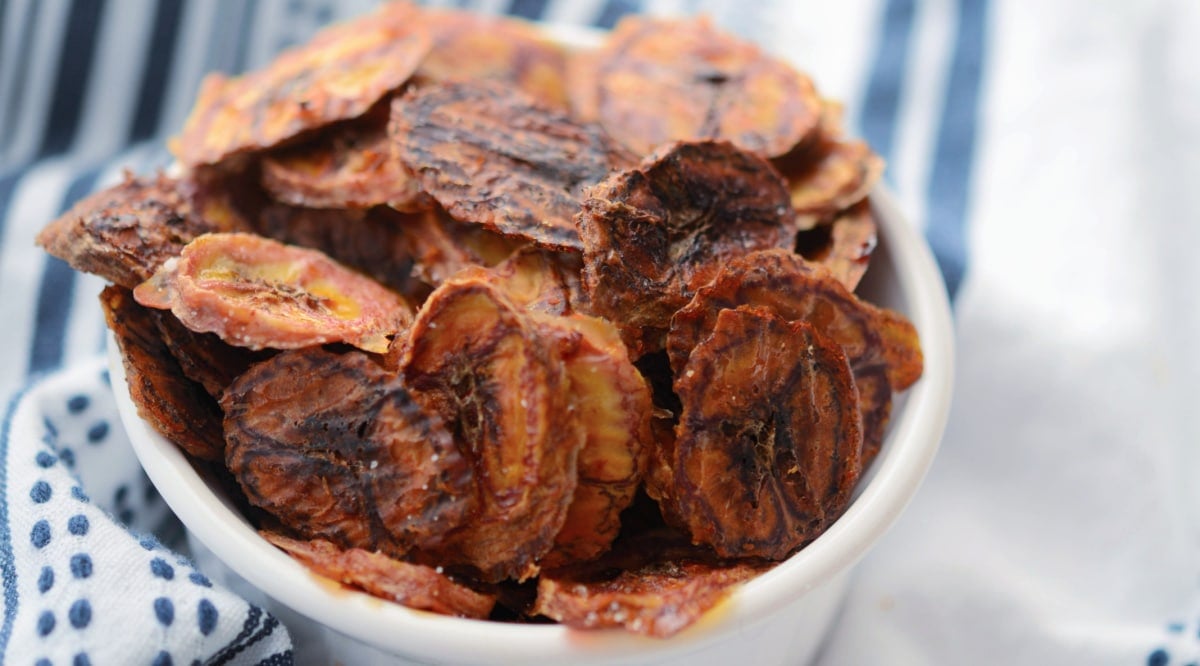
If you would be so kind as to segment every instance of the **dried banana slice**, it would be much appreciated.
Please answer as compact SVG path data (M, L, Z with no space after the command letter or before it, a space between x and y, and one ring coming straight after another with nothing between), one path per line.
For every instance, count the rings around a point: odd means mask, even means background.
M873 307L876 314L876 321L883 345L883 353L887 363L887 374L889 381L897 391L903 391L919 380L923 372L923 356L917 331L911 322L901 314L892 310Z
M680 140L723 139L768 158L785 154L817 128L821 105L811 79L783 62L763 53L754 45L717 30L707 18L666 20L637 17L621 21L598 57L594 103L587 94L575 106L586 110L593 103L600 123L610 135L637 154L646 156L663 143Z
M868 268L871 257L878 241L878 229L870 207L869 200L865 199L847 210L840 213L833 220L809 230L800 232L797 237L797 252L809 260L826 266L849 291L854 291Z
M378 354L388 350L388 337L401 330L412 317L403 298L378 283L344 267L319 252L286 245L251 234L206 234L189 243L178 258L168 261L151 279L134 289L135 298L145 306L171 310L190 330L215 333L228 343L252 349L270 348L290 349L341 341Z
M285 352L254 366L226 390L223 400L227 464L251 503L266 510L288 528L306 536L329 539L344 546L386 550L393 553L438 546L446 532L463 522L473 508L472 471L440 418L421 409L398 380L366 355L356 351L339 355L317 348Z
M562 48L546 40L531 25L511 19L462 11L428 9L423 13L434 39L434 47L422 63L416 75L416 79L433 81L468 80L491 80L510 84L543 104L557 108L566 108L566 56Z
M432 46L431 37L415 28L417 10L406 3L388 3L372 14L325 29L305 45L283 53L266 68L234 78L212 73L203 81L198 98L180 136L171 143L172 152L187 167L218 163L238 154L270 148L331 123L362 116L383 97L402 86L416 70Z
M458 222L447 216L443 211L437 210L426 214L406 216L403 221L404 243L414 262L413 273L427 284L437 287L458 272L471 267L490 267L501 263L525 244L521 241L503 236L478 225Z
M521 238L552 249L580 250L579 236L572 219L579 209L583 189L602 180L610 170L609 150L599 128L577 125L562 112L550 109L505 85L489 82L452 82L414 89L393 103L390 131L402 160L417 174L423 188L457 220L481 224L504 235Z
M597 123L599 119L599 69L602 52L595 50L575 50L568 55L566 67L567 77L567 90L571 114L579 123Z
M224 442L221 423L222 415L217 404L201 385L182 377L182 370L159 332L156 313L137 304L127 288L110 285L101 292L100 299L108 327L112 330L121 353L131 400L142 418L167 439L195 458L206 460L223 460Z
M474 275L498 285L519 309L528 312L534 312L552 315L568 315L572 309L573 296L570 280L574 256L567 253L557 253L532 247L527 247L517 251L504 261L490 269L474 269L465 274Z
M865 142L848 140L842 137L840 104L825 101L820 126L815 138L774 162L788 182L793 206L796 210L798 226L801 230L811 228L829 216L846 209L863 200L883 175L884 162Z
M303 541L266 531L260 533L265 539L318 573L346 585L359 588L374 596L390 600L411 608L452 616L480 619L487 618L496 602L495 596L478 592L453 580L437 569L394 559L383 554L359 548L342 549L327 540L318 539Z
M212 333L197 333L187 328L171 312L159 310L149 310L155 317L161 335L170 352L179 363L183 376L202 385L212 397L219 399L226 388L253 364L270 357L271 352L267 350L256 351L230 345Z
M786 251L774 250L754 253L730 262L710 284L698 292L695 298L674 317L667 344L672 366L678 372L684 367L691 352L710 332L720 311L744 305L764 306L788 320L808 321L819 332L841 346L846 354L859 389L864 431L864 456L868 462L878 452L891 410L892 390L903 390L921 374L921 355L914 328L901 316L876 307L855 297L825 268L806 263L801 257ZM889 352L881 337L886 327L894 330L894 350Z
M719 311L711 335L694 349L675 384L683 406L672 463L671 513L683 520L694 542L708 544L721 556L783 559L822 532L845 509L862 468L862 435L857 392L843 349L803 321L788 322L763 307Z
M211 232L253 232L263 211L271 202L259 185L260 177L259 164L244 164L198 167L187 172L179 182L179 189L187 199L193 215L213 226Z
M658 531L640 536L619 550L594 562L545 572L539 579L537 597L533 611L577 629L592 629L621 627L636 633L665 639L692 625L726 596L737 585L770 569L773 564L754 560L721 560L709 552L692 546L672 531Z
M297 245L318 250L338 262L360 271L409 298L423 297L428 292L418 278L414 246L425 231L424 220L435 213L430 211L405 215L386 207L378 207L367 210L299 208L282 204L272 204L264 210L256 227L259 234L290 245Z
M675 311L687 304L696 290L709 282L725 262L755 250L788 246L794 241L790 226L793 216L785 184L768 162L727 142L706 141L671 145L633 169L616 173L590 191L576 222L584 245L584 284L592 312L620 324L624 340L635 356L662 348L662 338Z
M123 183L86 197L41 231L37 237L37 244L54 256L64 260L74 269L95 274L115 284L131 289L150 277L167 260L178 255L186 244L197 236L217 230L214 225L189 213L189 206L175 179L162 176L144 179L127 174Z
M447 537L447 546L434 555L449 563L470 565L478 568L482 580L494 582L507 578L526 579L537 573L537 561L549 550L564 521L576 487L578 454L584 437L568 410L567 376L555 344L545 339L498 286L478 277L466 276L449 280L430 295L414 320L400 365L402 375L423 402L449 424L459 446L473 461L477 483L478 509L471 519Z
M433 203L421 190L418 182L394 154L393 147L386 130L387 118L385 113L380 119L370 118L328 129L313 140L300 145L283 148L264 157L262 165L262 185L276 200L290 205L314 208L366 208L377 205L388 205L400 211L416 211L429 208Z
M620 531L622 511L632 503L646 467L645 457L652 444L650 425L653 407L647 382L632 363L615 327L603 320L581 315L563 317L541 315L534 318L543 333L558 341L566 367L573 404L573 415L587 436L578 459L578 483L563 526L555 538L554 548L542 561L543 567L556 567L575 561L591 560L606 552Z

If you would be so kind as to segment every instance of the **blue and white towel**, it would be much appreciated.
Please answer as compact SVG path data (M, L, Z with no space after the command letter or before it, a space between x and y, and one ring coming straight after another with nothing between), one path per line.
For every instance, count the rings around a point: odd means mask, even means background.
M1200 5L1192 0L1009 2L985 0L775 0L476 0L457 4L534 18L610 27L624 12L712 12L719 22L811 71L824 94L846 101L851 123L889 162L888 178L913 223L925 229L955 297L959 357L955 406L940 456L912 507L865 561L817 662L823 664L1089 664L1187 666L1200 663L1200 425L1193 402L1200 396L1200 261L1200 66ZM215 660L234 641L244 662L288 661L287 633L252 607L203 580L185 561L155 545L146 550L120 524L170 540L174 529L124 445L96 359L104 340L95 279L77 275L31 247L36 230L81 196L116 179L124 164L142 172L166 162L161 140L181 124L203 71L253 68L326 22L367 9L368 0L0 0L0 351L0 395L10 395L61 369L11 403L0 444L0 537L5 611L0 640L2 663L167 663Z
M152 664L159 666L174 664L292 664L291 643L286 629L263 610L218 587L188 561L163 546L153 532L168 538L178 534L178 525L138 465L120 427L105 364L99 358L58 373L17 397L5 413L0 439L5 464L0 470L0 486L6 493L0 509L0 557L4 562L3 591L6 609L0 631L5 664Z

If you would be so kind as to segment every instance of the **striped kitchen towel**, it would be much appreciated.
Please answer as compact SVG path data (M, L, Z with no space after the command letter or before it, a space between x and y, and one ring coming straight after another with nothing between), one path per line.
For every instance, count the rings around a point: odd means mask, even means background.
M1200 5L1191 0L1014 2L983 0L775 0L472 0L452 4L531 18L607 27L628 12L683 13L703 11L812 73L822 93L845 101L853 126L890 162L886 177L910 218L928 237L955 301L959 353L955 405L941 453L914 504L862 565L818 664L1136 664L1184 666L1200 663L1200 430L1192 404L1200 391L1200 264L1191 256L1200 239ZM171 538L172 523L126 450L97 362L104 336L96 279L76 274L32 246L37 230L80 197L115 181L124 166L144 173L168 162L161 141L181 124L204 71L254 68L327 22L366 10L370 0L0 0L0 394L13 395L0 448L0 537L5 606L0 663L22 663L186 663L236 654L248 662L288 659L286 633L255 608L213 586L185 560L121 527ZM103 451L105 465L86 465Z

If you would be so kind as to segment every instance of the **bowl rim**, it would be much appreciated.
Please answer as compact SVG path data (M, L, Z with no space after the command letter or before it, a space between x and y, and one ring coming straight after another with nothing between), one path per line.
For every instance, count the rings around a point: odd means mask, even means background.
M341 633L397 655L451 662L527 663L536 659L596 662L637 655L663 658L692 652L774 614L841 573L850 569L895 521L916 492L939 447L949 413L953 380L954 348L952 320L945 286L930 250L919 232L905 221L892 194L881 184L869 195L879 224L880 248L892 260L905 313L917 329L925 356L924 373L896 409L882 450L845 513L818 538L772 570L744 584L698 622L670 639L651 639L620 630L579 631L560 625L523 625L449 617L403 607L339 585L317 575L260 537L246 519L207 483L179 449L143 422L129 396L123 364L110 331L108 335L108 362L119 413L137 457L164 500L192 534L234 572L282 604ZM602 34L594 29L548 26L550 36L568 45L587 46Z

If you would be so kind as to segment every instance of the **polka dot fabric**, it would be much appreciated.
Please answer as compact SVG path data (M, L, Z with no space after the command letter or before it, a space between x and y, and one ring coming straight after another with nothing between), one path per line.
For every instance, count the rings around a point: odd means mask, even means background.
M293 663L289 633L274 617L213 582L151 533L177 546L168 536L183 533L140 469L121 427L103 366L99 360L49 378L10 403L0 433L0 561L3 565L4 614L0 628L0 664L224 664Z

